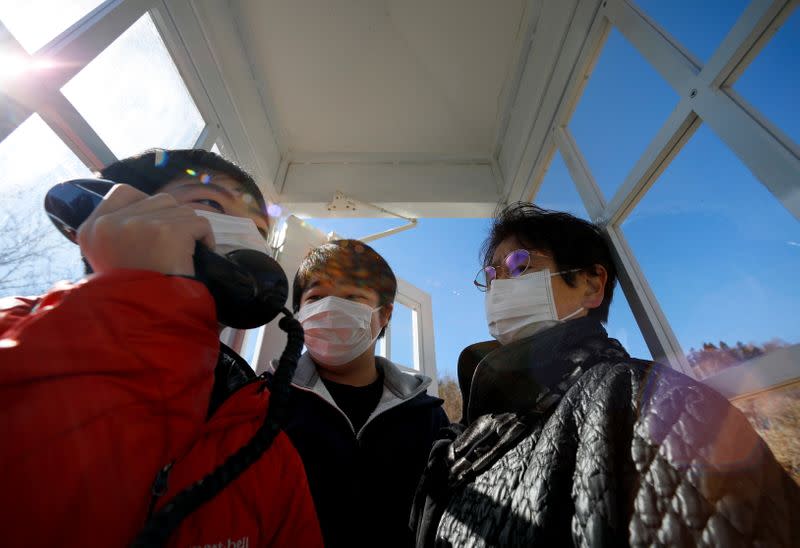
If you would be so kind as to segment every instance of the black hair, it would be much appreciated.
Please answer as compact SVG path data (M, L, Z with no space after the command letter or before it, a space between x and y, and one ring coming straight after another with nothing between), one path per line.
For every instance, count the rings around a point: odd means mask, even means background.
M267 217L267 207L263 196L252 176L237 165L215 153L201 149L150 149L137 155L113 162L100 170L99 176L110 181L131 186L149 195L153 195L169 183L182 178L191 177L193 173L198 176L204 172L210 171L228 176L240 184L246 193L253 196L261 211ZM94 271L86 258L82 257L85 274L90 274Z
M293 285L293 310L296 314L299 309L302 295L311 281L312 275L319 274L338 280L343 280L354 285L376 291L379 298L379 307L394 303L397 289L397 280L392 270L384 258L368 245L357 240L344 239L328 242L311 250L302 261L294 278ZM384 336L385 327L378 336Z
M543 209L533 204L524 202L515 202L497 212L490 233L480 249L482 264L490 265L496 248L507 238L514 237L525 247L551 254L558 270L580 269L590 274L596 274L596 264L604 267L608 275L604 290L603 301L599 307L588 310L588 316L596 318L603 322L607 321L610 306L617 277L616 270L609 248L598 226L567 213ZM578 272L566 272L559 275L571 287L575 287L575 276Z
M192 173L199 175L205 171L210 171L228 176L239 183L245 192L253 196L262 212L266 215L266 204L264 198L253 177L236 164L215 153L201 149L150 149L138 155L116 161L100 170L100 177L116 182L129 185L149 195L157 193L162 187L175 180L192 176Z

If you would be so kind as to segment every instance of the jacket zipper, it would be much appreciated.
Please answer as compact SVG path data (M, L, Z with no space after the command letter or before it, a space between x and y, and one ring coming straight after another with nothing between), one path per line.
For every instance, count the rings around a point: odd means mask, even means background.
M168 482L170 471L179 458L171 461L161 468L154 479L151 488L151 500L148 508L147 519L151 518L159 498L165 495L168 491ZM227 397L222 401L213 414L206 419L206 422L212 418L234 394L246 386L258 381L266 382L262 374L242 384L229 393Z

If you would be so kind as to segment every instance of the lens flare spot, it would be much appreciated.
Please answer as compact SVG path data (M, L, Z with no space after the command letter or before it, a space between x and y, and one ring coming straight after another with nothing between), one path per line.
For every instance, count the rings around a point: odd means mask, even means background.
M252 204L255 200L253 196L249 194L243 194L242 197L242 201L246 204Z
M211 178L211 176L207 173L205 173L201 175L200 180L203 184L207 184L210 182Z
M269 216L274 217L280 217L282 213L282 209L279 205L275 204L270 204L267 209L267 212Z
M185 171L188 175L192 176L196 176L197 174L197 172L195 170L191 169L186 169Z
M164 167L168 161L169 153L165 150L156 150L155 153L155 157L154 159L156 167Z
M12 348L17 346L19 342L15 339L6 338L4 339L0 339L0 349L7 348Z

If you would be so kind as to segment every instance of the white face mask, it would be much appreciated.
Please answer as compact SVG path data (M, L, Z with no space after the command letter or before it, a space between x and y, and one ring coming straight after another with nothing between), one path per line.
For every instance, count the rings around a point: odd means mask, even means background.
M584 309L582 307L559 320L553 296L551 277L565 272L550 273L549 268L510 279L497 279L492 282L485 299L485 311L490 334L504 345L547 329L580 313Z
M315 302L305 304L296 316L305 331L305 345L313 358L324 365L337 366L348 363L366 351L377 340L377 334L373 336L372 329L372 319L374 312L381 309L330 295Z
M196 214L209 220L216 244L215 251L222 255L237 249L250 249L269 254L266 242L263 236L259 231L253 219L195 209Z

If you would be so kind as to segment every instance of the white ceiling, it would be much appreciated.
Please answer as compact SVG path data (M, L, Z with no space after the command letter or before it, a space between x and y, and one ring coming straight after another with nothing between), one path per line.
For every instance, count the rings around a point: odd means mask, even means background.
M552 153L554 121L574 72L588 70L605 28L599 0L222 0L171 0L167 4L177 32L187 51L219 118L215 131L245 167L254 171L267 197L301 216L343 215L376 216L375 210L336 212L327 207L336 191L407 216L490 216L499 202L531 198Z
M291 153L386 153L490 157L495 147L499 121L505 106L502 97L516 67L524 25L525 5L524 0L241 0L230 4L252 70L282 150Z

